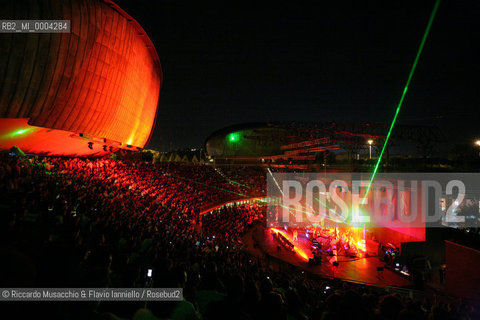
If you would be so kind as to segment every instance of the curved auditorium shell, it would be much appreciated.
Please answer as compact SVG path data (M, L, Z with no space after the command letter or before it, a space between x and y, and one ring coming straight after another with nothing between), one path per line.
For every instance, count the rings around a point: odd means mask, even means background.
M47 0L43 1L10 1L0 4L2 19L18 20L22 19L43 20L71 20L71 33L0 33L0 150L7 150L15 146L28 153L84 156L105 154L120 148L131 149L143 148L150 138L154 125L162 76L159 58L151 41L138 23L114 3L106 0Z

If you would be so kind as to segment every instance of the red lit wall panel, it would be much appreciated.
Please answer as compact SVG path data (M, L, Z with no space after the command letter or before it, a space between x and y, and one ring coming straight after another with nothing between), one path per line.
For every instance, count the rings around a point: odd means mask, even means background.
M479 303L480 299L480 251L449 241L445 241L446 282L446 291L450 294L474 300Z

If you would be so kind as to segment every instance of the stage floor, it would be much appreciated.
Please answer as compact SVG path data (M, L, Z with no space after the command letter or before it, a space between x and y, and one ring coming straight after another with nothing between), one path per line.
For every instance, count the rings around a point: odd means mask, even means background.
M354 282L359 282L373 285L403 287L412 287L413 283L405 277L391 270L385 268L382 273L377 273L377 267L382 267L386 264L381 261L376 256L370 257L353 259L344 257L338 257L339 266L335 267L327 260L329 256L322 256L322 262L320 265L310 266L306 260L294 252L286 250L283 246L279 251L277 247L279 243L273 238L270 231L260 227L256 227L244 237L244 242L252 253L257 255L263 253L282 260L311 273L327 277L332 277ZM310 250L300 241L295 244L310 256ZM260 244L260 249L254 249L253 245L254 241L253 239L257 239Z

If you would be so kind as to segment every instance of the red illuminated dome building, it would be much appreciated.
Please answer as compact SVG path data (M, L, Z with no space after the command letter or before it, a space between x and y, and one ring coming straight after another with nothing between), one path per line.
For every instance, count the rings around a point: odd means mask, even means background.
M120 149L135 150L144 147L149 140L154 126L162 77L160 61L152 43L140 25L117 5L107 0L53 0L24 3L12 1L0 5L3 19L71 20L71 33L0 33L0 150L8 150L15 146L28 153L51 155L96 156Z

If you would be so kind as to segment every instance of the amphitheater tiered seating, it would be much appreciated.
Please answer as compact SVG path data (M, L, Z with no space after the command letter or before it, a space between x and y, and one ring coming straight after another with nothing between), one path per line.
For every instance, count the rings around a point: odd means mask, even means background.
M235 190L233 184L228 187L211 168L176 165L159 166L145 163L125 163L120 161L48 158L17 158L4 155L0 159L1 251L2 260L0 274L2 287L16 286L37 287L141 287L145 285L146 269L153 269L153 282L155 287L184 287L184 302L134 303L88 303L66 304L54 307L48 304L34 304L26 308L22 303L1 305L3 309L15 312L19 318L33 317L40 311L52 314L52 318L75 319L110 319L114 317L141 319L142 314L164 319L454 319L474 319L479 314L467 303L444 304L427 299L420 301L372 287L313 277L293 268L273 268L268 259L248 254L242 243L242 237L256 221L264 221L264 209L255 204L225 207L206 215L203 221L203 230L196 229L195 210L203 202L225 197L223 189ZM181 177L220 187L216 189L207 188L200 184L189 184Z

